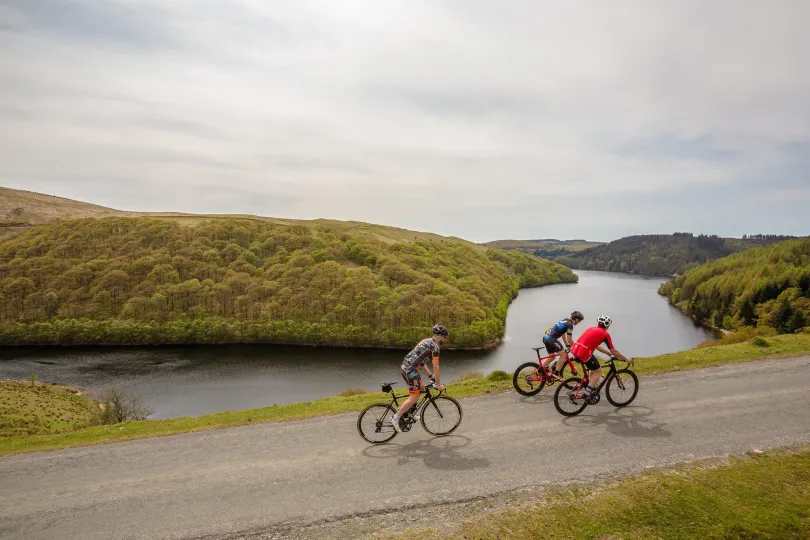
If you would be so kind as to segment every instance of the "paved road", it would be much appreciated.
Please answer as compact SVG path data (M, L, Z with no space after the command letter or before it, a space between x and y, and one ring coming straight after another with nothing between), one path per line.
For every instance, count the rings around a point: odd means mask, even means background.
M623 473L670 463L810 442L810 357L750 363L642 378L640 394L633 406L617 411L604 400L574 419L564 419L554 410L549 391L531 399L508 393L463 400L465 419L455 435L445 438L431 438L419 427L378 448L365 444L355 431L356 414L280 424L269 424L53 452L0 457L0 538L27 539L207 538L232 537L232 533L257 534L273 528L438 501L473 499L531 485L541 485L615 472ZM552 456L566 457L558 468L547 471L540 462Z

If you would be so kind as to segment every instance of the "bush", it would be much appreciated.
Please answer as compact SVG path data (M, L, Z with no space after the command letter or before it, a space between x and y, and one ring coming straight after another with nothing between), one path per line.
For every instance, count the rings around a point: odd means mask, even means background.
M763 338L758 336L753 338L750 341L751 344L758 347L769 347L769 343Z
M699 348L711 347L745 342L750 340L755 337L771 337L777 335L778 331L774 328L761 326L759 327L744 326L738 330L729 334L724 335L721 339L704 341L696 347Z
M480 379L485 377L484 373L480 371L469 371L464 373L461 377L453 382L460 382L475 379Z
M495 370L488 375L487 380L495 382L499 381L503 381L510 380L511 376L506 372L502 370Z
M357 395L361 395L367 393L365 389L359 387L355 388L349 388L338 394L339 396L344 397L352 396Z
M115 424L133 420L145 420L153 411L144 405L141 397L135 394L124 391L116 387L107 390L102 397L102 401L105 405L101 417L102 424Z

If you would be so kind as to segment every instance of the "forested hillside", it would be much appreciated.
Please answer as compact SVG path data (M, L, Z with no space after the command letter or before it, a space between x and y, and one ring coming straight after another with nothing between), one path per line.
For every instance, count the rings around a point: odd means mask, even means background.
M631 236L575 253L553 258L558 262L572 268L578 269L611 271L666 276L678 274L705 262L729 255L753 247L766 245L793 237L772 235L759 235L745 236L741 239L724 238L713 235L694 235L690 233L677 233L664 235L641 235Z
M766 247L752 249L710 262L689 271L670 282L663 284L659 292L699 322L705 321L722 328L733 329L745 326L768 326L784 333L795 331L810 324L810 238L785 241Z
M360 223L311 222L307 225L244 219L204 219L108 218L61 221L37 226L0 239L0 344L132 344L255 342L409 347L439 321L451 329L451 347L489 347L502 338L507 307L519 288L577 280L569 268L521 253L489 250L464 242L392 228L394 237L414 239L395 241L381 233L383 228Z

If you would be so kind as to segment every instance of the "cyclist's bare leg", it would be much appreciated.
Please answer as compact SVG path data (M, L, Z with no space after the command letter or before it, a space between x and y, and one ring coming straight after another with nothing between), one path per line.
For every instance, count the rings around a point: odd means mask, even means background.
M559 368L564 360L564 351L559 351L557 355L557 368ZM554 357L550 357L545 359L542 363L545 368L548 368L549 364L553 361Z
M408 399L403 402L397 412L397 418L401 417L404 413L408 411L417 401L419 397L419 394L413 394L409 395Z
M602 373L600 368L595 370L590 370L588 374L588 384L591 388L596 389L599 383Z

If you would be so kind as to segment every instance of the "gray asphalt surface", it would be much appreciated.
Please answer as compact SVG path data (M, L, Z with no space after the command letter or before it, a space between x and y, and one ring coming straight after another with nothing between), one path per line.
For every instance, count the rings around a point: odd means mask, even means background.
M443 501L469 500L525 487L639 471L648 467L810 442L810 357L762 361L641 378L639 397L631 406L617 410L604 400L573 419L565 419L553 408L551 390L526 399L513 392L463 400L464 420L454 435L433 439L418 426L383 446L370 446L356 434L356 413L297 422L261 425L52 452L0 457L0 538L26 539L213 538L265 535L270 531L321 521ZM553 456L562 458L554 469L542 465Z

